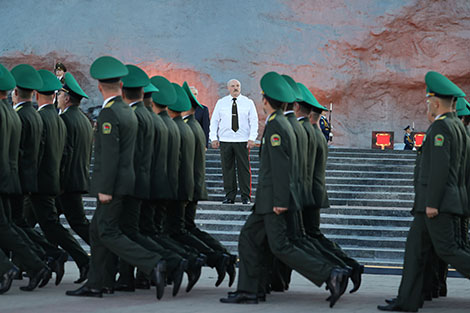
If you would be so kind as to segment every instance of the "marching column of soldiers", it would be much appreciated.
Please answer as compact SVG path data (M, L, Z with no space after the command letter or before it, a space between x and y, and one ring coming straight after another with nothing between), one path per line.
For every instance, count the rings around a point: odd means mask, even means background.
M98 297L118 291L127 292L155 287L157 299L162 299L166 285L172 285L172 296L178 294L185 273L189 279L185 291L190 292L200 278L202 265L207 265L217 271L216 287L228 276L229 287L235 282L237 259L216 239L195 225L197 203L208 198L205 180L205 136L194 116L195 109L201 106L186 82L181 87L161 76L150 77L135 65L125 65L113 57L105 56L93 61L90 71L104 100L94 131L94 164L90 185L89 174L93 140L93 127L79 108L81 100L88 97L71 73L65 73L62 83L50 72L21 63L10 71L0 66L0 294L9 291L13 280L27 274L29 281L21 290L30 291L47 285L54 273L57 286L64 276L64 264L70 256L76 263L80 273L76 283L85 283L77 289L65 292L70 296ZM328 144L320 128L321 113L327 110L304 85L285 75L269 71L260 81L263 108L267 117L260 148L260 167L256 201L239 237L239 275L236 291L228 293L220 302L257 304L271 292L288 290L293 269L319 287L325 285L330 294L327 300L332 308L347 289L348 281L352 282L351 294L360 288L364 267L348 255L335 243L324 236L320 228L320 209L329 207L325 178ZM446 270L449 263L466 277L470 277L470 251L468 237L470 179L470 140L468 130L469 105L460 89L440 73L431 72L426 75L428 116L431 125L416 159L414 220L407 239L403 277L397 298L387 299L387 305L377 308L388 311L417 311L429 297L446 295ZM97 197L97 206L91 222L86 219L82 196L87 193ZM63 212L71 227L91 248L90 258L59 219ZM13 107L7 101L7 91L12 90ZM31 105L34 95L38 104L37 110ZM35 231L36 223L41 227L42 233ZM53 104L57 100L59 115Z

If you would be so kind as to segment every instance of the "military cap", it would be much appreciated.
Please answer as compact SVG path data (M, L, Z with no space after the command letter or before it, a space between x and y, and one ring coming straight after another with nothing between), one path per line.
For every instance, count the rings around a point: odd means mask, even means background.
M25 64L19 64L12 69L11 72L16 82L16 86L24 89L33 90L37 90L42 88L43 84L42 78L39 74L31 65Z
M64 64L60 62L57 62L55 66L54 71L58 70L62 70L63 72L67 72L67 70Z
M302 93L300 89L296 83L290 76L284 74L282 75L281 75L287 82L292 89L296 98L295 102L302 102L303 100Z
M161 76L153 76L150 80L155 87L160 91L152 93L152 100L157 104L162 106L166 106L174 104L177 100L177 95L174 87L171 82L168 81L165 77Z
M446 77L438 72L431 71L426 74L425 79L427 90L427 98L432 96L448 98L451 97L466 97L465 93L456 85Z
M173 86L177 95L177 100L175 103L168 106L169 109L176 112L182 112L190 110L191 106L191 103L188 96L181 86L175 83L172 83Z
M314 96L307 87L303 84L299 82L297 82L297 84L302 93L303 101L301 101L310 105L315 109L318 110L327 111L328 109L320 104Z
M93 78L103 82L116 82L129 73L128 68L121 62L115 58L108 56L102 56L94 61L90 68L90 73Z
M0 65L0 91L5 91L13 89L16 85L16 83L14 78L8 69L6 69L1 63Z
M64 84L62 88L62 90L75 96L76 97L81 99L83 97L88 98L87 94L84 92L74 77L71 73L65 73Z
M47 70L42 69L37 71L41 77L43 82L43 86L39 89L37 89L38 92L42 94L51 94L55 92L56 90L60 90L62 88L62 84L61 83L53 73Z
M265 95L270 98L282 102L289 103L294 102L296 98L292 89L286 81L282 76L275 72L268 72L261 78L260 82L260 86L262 90L263 95Z
M410 129L410 125L406 126L404 129L405 131L409 129Z
M137 66L129 64L125 66L127 67L129 74L121 78L121 80L123 83L123 87L126 88L142 88L150 84L150 80L148 76L143 70L138 67Z
M182 86L183 90L185 91L188 96L193 107L197 107L198 106L202 108L202 106L198 101L196 97L194 95L190 89L190 88L186 81L185 81Z
M458 98L456 106L457 112L458 117L463 116L470 115L470 105L468 101L465 98L461 97L459 98Z
M157 92L160 90L151 83L148 84L148 85L144 87L144 94L149 93Z

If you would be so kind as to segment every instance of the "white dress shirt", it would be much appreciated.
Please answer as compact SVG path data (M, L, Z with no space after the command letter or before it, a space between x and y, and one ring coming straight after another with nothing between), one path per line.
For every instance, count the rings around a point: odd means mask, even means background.
M254 102L246 96L240 95L238 96L236 101L237 105L239 128L237 132L232 131L232 111L233 97L229 95L218 100L213 111L210 123L210 132L209 136L211 141L217 140L223 142L247 142L248 140L255 141L258 134L258 117Z

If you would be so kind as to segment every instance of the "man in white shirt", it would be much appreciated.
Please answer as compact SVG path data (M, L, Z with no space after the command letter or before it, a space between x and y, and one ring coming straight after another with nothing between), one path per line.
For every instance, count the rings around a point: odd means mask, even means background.
M249 150L254 147L258 132L258 117L254 102L246 96L241 95L241 86L239 81L235 79L231 79L227 84L228 90L230 94L218 100L212 114L209 137L212 143L213 148L220 148L223 174L225 197L223 203L233 204L237 193L236 170L238 174L242 203L249 204L251 199L251 170L249 162Z

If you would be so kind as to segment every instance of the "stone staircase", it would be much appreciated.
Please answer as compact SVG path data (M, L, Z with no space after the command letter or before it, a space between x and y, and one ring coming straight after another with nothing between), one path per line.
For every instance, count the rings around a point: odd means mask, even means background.
M408 151L389 151L356 149L330 148L327 167L327 185L331 208L322 209L321 229L326 236L340 244L347 253L365 264L373 266L402 266L406 236L412 219L409 212L413 204L413 173L415 153ZM212 234L227 246L232 252L236 253L239 232L250 212L251 205L241 205L239 197L234 205L221 205L224 195L219 150L208 149L207 153L206 178L209 194L209 201L200 202L196 221L200 228ZM257 184L259 166L258 149L253 149L250 155L252 171L252 184L253 202ZM95 205L95 198L84 198L88 217L91 219ZM89 247L81 241L88 252Z

